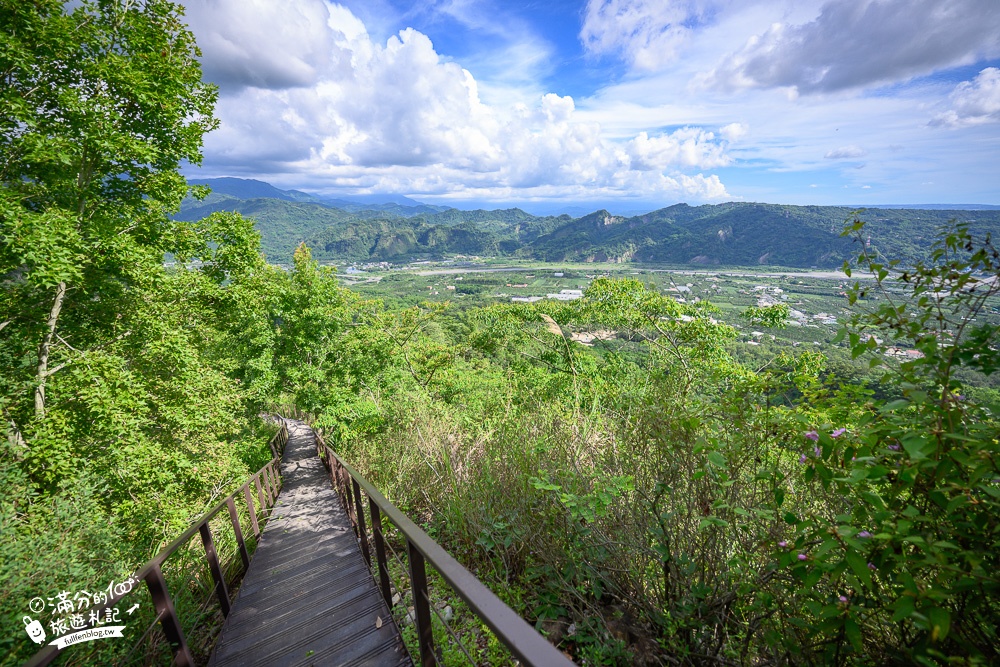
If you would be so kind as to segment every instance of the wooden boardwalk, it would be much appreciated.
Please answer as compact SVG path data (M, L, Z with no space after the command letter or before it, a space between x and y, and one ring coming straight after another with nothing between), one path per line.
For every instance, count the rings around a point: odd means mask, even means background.
M350 522L316 452L314 434L305 424L288 420L289 438L282 460L283 488L216 644L209 664L213 666L412 665L398 630L362 556Z

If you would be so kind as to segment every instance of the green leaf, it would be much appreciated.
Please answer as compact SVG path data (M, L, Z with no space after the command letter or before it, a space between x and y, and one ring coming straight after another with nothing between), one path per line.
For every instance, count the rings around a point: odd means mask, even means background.
M944 640L948 635L950 628L950 613L947 609L936 607L923 610L929 621L931 636L931 640L937 642Z
M915 600L913 596L905 595L896 600L891 606L895 610L892 616L892 622L898 622L910 618L915 611Z
M868 479L880 479L886 476L889 472L889 468L880 465L876 465L868 469L867 476Z
M845 619L844 628L846 636L855 650L861 653L863 649L861 632L857 623L851 618L849 617Z
M719 452L713 450L708 453L707 457L710 463L719 468L726 468L726 460L724 456Z
M866 586L871 587L872 581L871 576L871 572L867 566L867 562L865 558L853 550L846 551L846 559L851 569L854 573Z
M936 443L930 438L922 434L911 434L901 438L901 442L905 451L915 460L920 460L926 458L931 455L936 448Z

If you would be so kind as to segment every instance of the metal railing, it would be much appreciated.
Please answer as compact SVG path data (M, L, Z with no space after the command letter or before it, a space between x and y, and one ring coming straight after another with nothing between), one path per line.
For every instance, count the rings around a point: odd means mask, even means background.
M111 597L98 613L98 618L114 608L125 598L132 594L131 583L144 581L155 608L156 617L139 642L146 638L158 622L173 652L173 665L180 667L193 667L195 663L169 591L162 569L165 561L187 543L196 533L200 534L204 550L204 556L214 584L214 592L223 616L228 616L230 609L230 596L223 565L220 561L209 522L226 507L228 511L242 566L238 576L244 575L250 565L250 557L236 505L237 498L241 496L245 501L255 542L259 542L265 519L269 517L282 486L280 467L281 456L288 439L287 425L282 421L280 431L268 442L273 458L239 488L211 509L129 578L129 589ZM38 652L26 663L24 667L40 667L50 664L63 651L50 644ZM260 513L255 509L252 495L255 491Z
M556 648L389 501L369 482L327 445L320 434L316 433L317 447L354 528L366 562L372 567L372 549L369 543L369 524L375 554L376 582L389 610L394 607L387 553L392 547L383 534L382 521L383 515L405 538L420 663L422 667L430 667L441 662L434 646L426 564L430 564L479 618L523 665L554 667L575 665ZM460 647L460 643L443 618L437 614L445 628ZM370 521L366 519L362 491L366 497ZM466 653L471 664L476 662Z

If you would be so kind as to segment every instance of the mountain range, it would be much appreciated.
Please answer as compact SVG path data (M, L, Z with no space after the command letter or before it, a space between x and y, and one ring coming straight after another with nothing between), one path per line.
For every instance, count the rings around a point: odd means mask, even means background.
M596 262L639 262L702 266L776 266L796 268L833 268L858 255L859 241L839 235L855 210L849 207L803 206L739 202L697 206L679 204L640 215L616 216L603 209L581 216L534 216L519 209L467 210L428 205L400 196L326 198L295 190L281 190L261 181L227 178L190 181L192 185L207 185L213 192L201 200L188 197L176 218L191 221L217 211L234 211L255 219L265 253L272 262L288 262L296 245L305 241L317 259L343 261L402 261L439 258L452 255L505 256L549 261ZM937 230L952 219L968 222L975 234L1000 233L1000 210L885 208L867 208L859 216L868 223L863 241L872 251L907 264L926 258Z

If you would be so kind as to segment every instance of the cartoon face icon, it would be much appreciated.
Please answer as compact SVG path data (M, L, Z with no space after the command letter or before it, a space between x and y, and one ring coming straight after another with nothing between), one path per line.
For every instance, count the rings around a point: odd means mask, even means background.
M37 644L42 644L46 637L44 629L41 623L37 620L33 620L28 616L24 616L23 619L28 637Z

